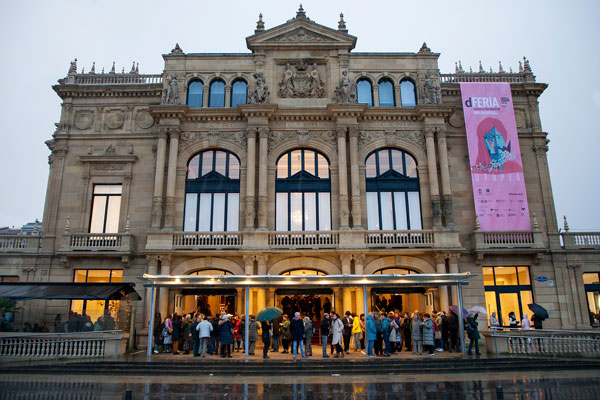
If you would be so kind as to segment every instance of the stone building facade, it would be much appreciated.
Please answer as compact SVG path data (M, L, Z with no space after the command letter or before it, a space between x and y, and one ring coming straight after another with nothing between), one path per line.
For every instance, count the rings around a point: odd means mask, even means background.
M342 17L337 30L314 23L301 8L293 19L267 30L260 18L254 34L246 38L250 54L186 54L178 45L164 57L164 71L156 75L140 75L135 64L129 73L78 72L76 62L53 89L63 101L60 122L48 143L50 168L42 234L18 241L6 237L0 252L0 274L36 282L55 281L70 282L88 271L114 271L125 282L147 274L341 274L470 272L476 275L463 290L465 307L481 305L500 313L506 323L508 310L527 314L526 302L535 301L551 312L545 328L589 328L590 322L583 273L600 271L599 233L559 233L546 155L549 141L540 121L538 99L548 85L536 81L527 59L517 72L465 72L460 65L450 74L439 73L438 56L424 44L417 53L353 53L357 38L349 35ZM524 232L485 232L479 229L475 214L459 82L509 82L512 90L533 230ZM212 305L243 313L244 288L228 293L192 293L161 288L156 308L162 313L195 311L202 297ZM455 289L440 287L401 293L370 292L371 307L393 302L404 311L444 309L458 301ZM364 312L362 288L332 288L330 292L312 295L330 298L336 311ZM81 305L57 300L31 304L27 318L51 319ZM281 302L281 296L292 295L277 288L251 289L251 312ZM148 325L150 296L146 290L135 324L142 335Z

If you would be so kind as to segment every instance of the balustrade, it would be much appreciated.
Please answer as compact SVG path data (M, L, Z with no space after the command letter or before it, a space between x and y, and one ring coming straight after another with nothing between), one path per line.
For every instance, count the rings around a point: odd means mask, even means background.
M115 85L146 84L162 84L162 74L150 74L146 75L134 74L80 74L75 76L75 83L81 85Z
M562 232L561 234L565 248L585 248L600 249L600 232Z
M237 248L243 245L243 236L241 232L184 232L180 233L174 233L172 239L173 248L178 249L211 248Z
M367 231L364 235L364 242L367 247L432 247L434 243L434 236L433 231L419 230L408 230L404 231Z
M75 251L108 251L131 252L133 243L132 236L130 233L72 233L64 235L66 247L62 250Z
M488 351L492 351L498 353L504 353L524 355L545 355L578 354L586 356L596 356L600 355L600 332L555 330L520 330L510 329L504 330L498 329L494 329L489 333L485 334L488 347Z
M440 79L442 83L476 82L496 82L519 83L525 82L523 74L517 73L456 73L452 74L440 74Z
M274 248L282 248L286 249L295 248L313 248L317 249L324 248L337 248L339 244L339 232L335 231L283 231L279 232L273 232L269 234L268 239L269 247Z
M37 235L0 235L0 252L36 252L40 249L41 245L42 237Z

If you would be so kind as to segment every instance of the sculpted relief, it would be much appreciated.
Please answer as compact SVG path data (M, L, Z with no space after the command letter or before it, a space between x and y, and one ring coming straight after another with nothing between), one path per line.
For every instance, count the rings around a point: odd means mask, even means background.
M300 61L293 66L289 63L286 64L284 75L282 80L279 84L278 96L284 98L323 98L325 95L325 85L319 74L318 65L314 62L310 67L305 61Z

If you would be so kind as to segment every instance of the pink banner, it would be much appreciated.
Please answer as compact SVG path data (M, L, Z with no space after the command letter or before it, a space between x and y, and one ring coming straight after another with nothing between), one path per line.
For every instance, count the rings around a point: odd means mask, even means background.
M510 87L509 83L461 83L461 89L469 154L475 207L481 229L489 231L531 230L525 182Z

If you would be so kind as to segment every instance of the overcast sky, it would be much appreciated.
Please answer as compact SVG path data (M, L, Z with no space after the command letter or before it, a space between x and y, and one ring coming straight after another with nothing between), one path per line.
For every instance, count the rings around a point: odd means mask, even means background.
M95 60L97 73L104 67L108 71L115 60L119 72L123 66L129 71L133 60L140 63L140 73L161 73L163 66L161 54L169 52L177 41L185 52L247 52L245 37L253 34L259 12L263 13L267 30L295 16L298 1L191 1L73 0L31 1L0 1L0 80L2 91L0 111L1 128L0 157L3 167L0 173L0 226L19 226L42 216L48 173L46 140L50 139L60 115L60 99L50 87L67 74L70 61L77 56L79 69L89 70ZM476 69L480 59L487 71L491 65L496 72L500 60L507 71L510 66L516 71L520 59L526 55L539 82L549 83L549 87L540 99L542 125L551 140L548 156L558 220L567 215L571 230L600 230L600 214L597 207L600 193L597 163L600 147L597 117L600 113L600 45L600 0L559 1L507 0L501 2L481 1L366 1L311 0L302 2L308 18L336 29L340 11L344 13L349 33L358 37L356 52L416 52L425 40L433 51L441 53L439 64L441 72L454 72L454 61L462 60L463 67Z

